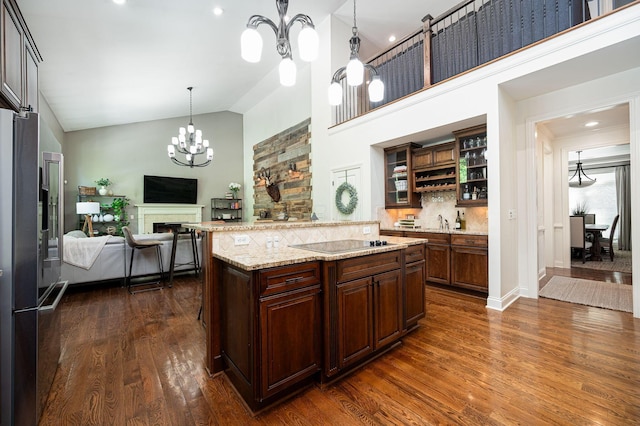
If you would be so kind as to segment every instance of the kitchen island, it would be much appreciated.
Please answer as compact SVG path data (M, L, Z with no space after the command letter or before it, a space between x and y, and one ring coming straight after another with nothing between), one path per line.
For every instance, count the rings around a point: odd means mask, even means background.
M314 224L307 228L296 225L297 233L293 236L285 225L264 225L234 228L233 240L246 235L253 244L222 250L212 249L215 232L229 232L228 227L217 230L204 224L184 225L207 232L203 245L212 256L203 256L204 276L204 321L207 332L207 368L211 374L224 372L251 411L255 413L296 393L312 383L330 383L400 343L401 337L416 327L420 318L424 317L425 239L394 237L384 237L385 245L379 240L378 222L342 223ZM338 252L318 251L324 241L339 241L329 246ZM270 239L270 248L263 247L260 235ZM277 235L278 247L272 246ZM363 239L363 229L369 231Z

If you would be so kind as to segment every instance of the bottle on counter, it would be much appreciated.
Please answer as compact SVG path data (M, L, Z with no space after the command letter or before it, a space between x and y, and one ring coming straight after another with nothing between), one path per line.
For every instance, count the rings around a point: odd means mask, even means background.
M478 196L478 194L477 187L474 187L474 189L472 193L471 199L473 200L477 200Z
M460 229L463 230L467 229L466 228L466 221L464 213L464 211L463 210L461 217L461 221L460 225L461 225Z
M455 228L456 230L460 230L461 228L461 222L460 211L457 211L457 216L455 220Z
M470 195L468 187L468 185L465 185L464 189L463 198L465 200L469 200L471 198Z

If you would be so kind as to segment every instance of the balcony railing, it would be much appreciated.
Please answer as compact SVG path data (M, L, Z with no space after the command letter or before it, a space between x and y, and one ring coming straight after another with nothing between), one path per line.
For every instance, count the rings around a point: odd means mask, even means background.
M602 15L627 4L640 2L636 0L466 0L434 20L429 14L423 20L423 27L394 45L393 47L367 61L378 70L385 87L385 96L381 102L370 103L366 95L366 85L350 87L343 78L343 103L333 108L333 125L338 124L366 113L371 110L457 75L561 32L594 17Z

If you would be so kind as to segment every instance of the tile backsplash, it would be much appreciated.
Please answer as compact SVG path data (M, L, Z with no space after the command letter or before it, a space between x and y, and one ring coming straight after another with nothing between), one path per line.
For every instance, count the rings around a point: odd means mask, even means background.
M454 229L457 212L464 213L466 221L466 230L475 231L488 232L488 207L456 207L456 193L453 191L442 191L444 192L423 193L421 203L423 208L417 209L391 209L379 208L377 212L377 218L380 222L380 227L384 229L392 228L399 219L403 219L410 215L414 215L417 222L421 228L430 228L437 229L439 226L438 215L442 215L443 219L449 220L450 229Z

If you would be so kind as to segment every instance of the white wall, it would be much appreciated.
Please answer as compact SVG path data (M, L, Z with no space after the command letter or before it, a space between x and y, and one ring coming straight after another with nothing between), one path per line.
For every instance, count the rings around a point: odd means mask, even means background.
M111 188L115 194L127 196L131 201L127 211L129 215L136 215L134 204L143 202L143 175L157 175L198 179L198 204L204 204L203 218L210 219L210 198L223 196L228 190L228 183L242 181L243 172L242 145L242 116L231 111L193 116L195 126L203 131L203 138L209 139L214 152L213 164L200 168L190 168L173 164L167 155L167 148L172 136L177 136L179 127L184 127L189 121L188 116L184 117L84 130L66 133L63 148L65 159L65 178L67 182L65 190L65 225L67 231L77 227L77 216L74 211L78 185L95 186L95 180L104 177L114 182ZM137 218L130 219L132 231L137 232Z

